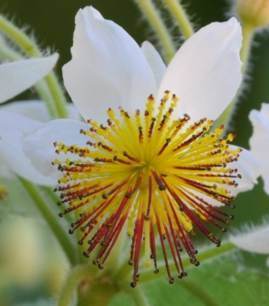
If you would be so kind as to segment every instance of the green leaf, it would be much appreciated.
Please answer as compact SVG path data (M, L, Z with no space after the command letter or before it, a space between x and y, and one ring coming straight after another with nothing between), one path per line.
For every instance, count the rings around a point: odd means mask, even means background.
M263 269L264 272L243 266L242 259L239 252L235 255L222 257L207 264L202 264L199 268L195 268L188 271L189 275L183 280L176 280L173 285L168 284L167 279L162 279L148 283L142 286L145 293L151 306L177 306L181 305L204 306L267 306L269 298L269 270ZM121 301L126 301L125 305L135 305L129 296L129 303L125 295L117 295L109 306L118 306L123 305Z
M204 264L200 267L189 271L189 276L184 280L179 280L173 285L168 285L165 280L161 280L154 283L149 284L145 286L145 291L152 305L156 306L173 305L186 305L199 306L206 305L211 306L216 305L235 306L251 306L255 305L259 306L268 305L269 295L269 277L268 273L262 273L259 271L247 269L243 267L241 261L237 255L232 258L224 257L220 260L216 260L210 264Z

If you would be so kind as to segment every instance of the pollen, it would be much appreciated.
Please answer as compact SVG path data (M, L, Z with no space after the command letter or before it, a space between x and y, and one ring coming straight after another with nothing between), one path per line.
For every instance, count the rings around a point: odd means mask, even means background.
M133 114L129 114L123 108L116 112L111 109L107 111L108 118L106 126L92 120L88 121L89 129L79 131L89 139L85 146L68 146L62 143L55 143L56 151L62 157L53 162L62 173L56 190L60 195L63 208L61 215L73 213L75 220L71 225L70 234L79 230L79 243L84 250L84 255L94 257L94 262L102 269L121 234L129 234L129 262L133 267L131 286L135 287L138 281L141 268L146 263L151 263L153 271L158 272L160 260L164 262L169 282L174 283L174 266L178 278L186 277L182 257L188 256L192 264L199 265L196 249L192 240L194 234L200 232L216 245L220 246L220 241L214 233L214 227L224 232L226 226L232 218L223 207L231 207L232 193L240 176L231 164L239 158L240 150L229 146L234 137L233 133L223 137L223 127L212 130L213 121L205 118L195 122L186 114L176 119L174 113L179 99L167 91L158 104L152 95L147 100L144 112L138 110Z

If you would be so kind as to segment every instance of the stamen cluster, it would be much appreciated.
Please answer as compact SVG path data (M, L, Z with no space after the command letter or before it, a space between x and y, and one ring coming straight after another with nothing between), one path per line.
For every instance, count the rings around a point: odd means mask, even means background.
M221 206L230 206L233 197L229 190L237 185L236 180L241 177L229 164L237 160L240 150L231 148L229 144L235 137L231 134L222 139L223 128L219 128L211 132L213 122L205 118L193 123L188 115L174 120L173 113L179 99L167 91L158 106L152 95L148 99L145 112L136 111L135 115L131 115L121 108L118 115L110 108L107 113L108 117L106 126L89 119L89 129L80 132L90 139L85 146L68 146L62 143L55 143L56 151L60 154L72 154L73 158L54 162L62 173L57 190L65 207L62 214L74 213L76 220L71 226L70 233L80 229L82 233L79 242L83 246L85 256L94 256L96 263L101 269L125 228L130 236L130 263L133 267L132 287L136 285L142 264L151 260L155 271L158 272L158 257L163 257L170 283L174 281L170 263L174 265L180 278L186 275L182 262L182 254L184 250L194 265L198 265L197 253L190 236L197 229L216 245L220 245L220 240L212 233L212 226L225 232L225 226L232 217L218 208Z

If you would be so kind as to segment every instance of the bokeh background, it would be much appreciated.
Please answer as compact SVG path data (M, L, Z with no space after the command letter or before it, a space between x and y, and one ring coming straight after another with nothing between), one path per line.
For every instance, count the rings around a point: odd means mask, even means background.
M60 250L35 210L33 204L22 191L18 182L12 181L9 185L9 193L8 198L0 203L0 306L31 305L53 305L53 296L57 295L61 282L68 270L68 265ZM171 287L163 281L148 285L146 289L154 306L163 305L180 305L187 301L189 305L268 306L269 302L269 289L268 268L266 264L266 257L239 252L237 254L212 264L206 264L198 270L192 270L187 281L182 284ZM74 24L74 16L79 8L88 5L93 5L102 12L105 17L113 20L123 26L139 43L146 39L155 42L153 36L132 0L22 0L0 0L0 12L10 17L20 26L28 26L29 30L33 33L42 47L57 50L61 56L58 68L60 78L61 65L69 60ZM256 35L253 47L247 86L243 93L237 112L234 117L232 129L236 131L238 144L248 148L248 141L251 134L251 127L248 117L249 111L254 108L259 109L262 102L269 101L269 32L264 32ZM236 230L247 224L257 224L266 219L269 209L269 198L264 194L261 181L254 190L240 195L236 200L235 220L232 225L232 230ZM210 22L226 20L231 12L230 7L230 1L214 0L185 0L188 12L192 17L197 29ZM174 31L175 39L180 46L181 39L178 33ZM114 304L123 305L123 300L116 297ZM196 288L197 294L190 293L188 287Z

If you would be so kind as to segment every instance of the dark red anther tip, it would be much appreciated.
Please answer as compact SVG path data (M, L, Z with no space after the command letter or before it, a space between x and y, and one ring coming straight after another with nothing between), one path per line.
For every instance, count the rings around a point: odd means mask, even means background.
M137 282L131 282L130 285L132 288L135 288L137 284L135 283Z

